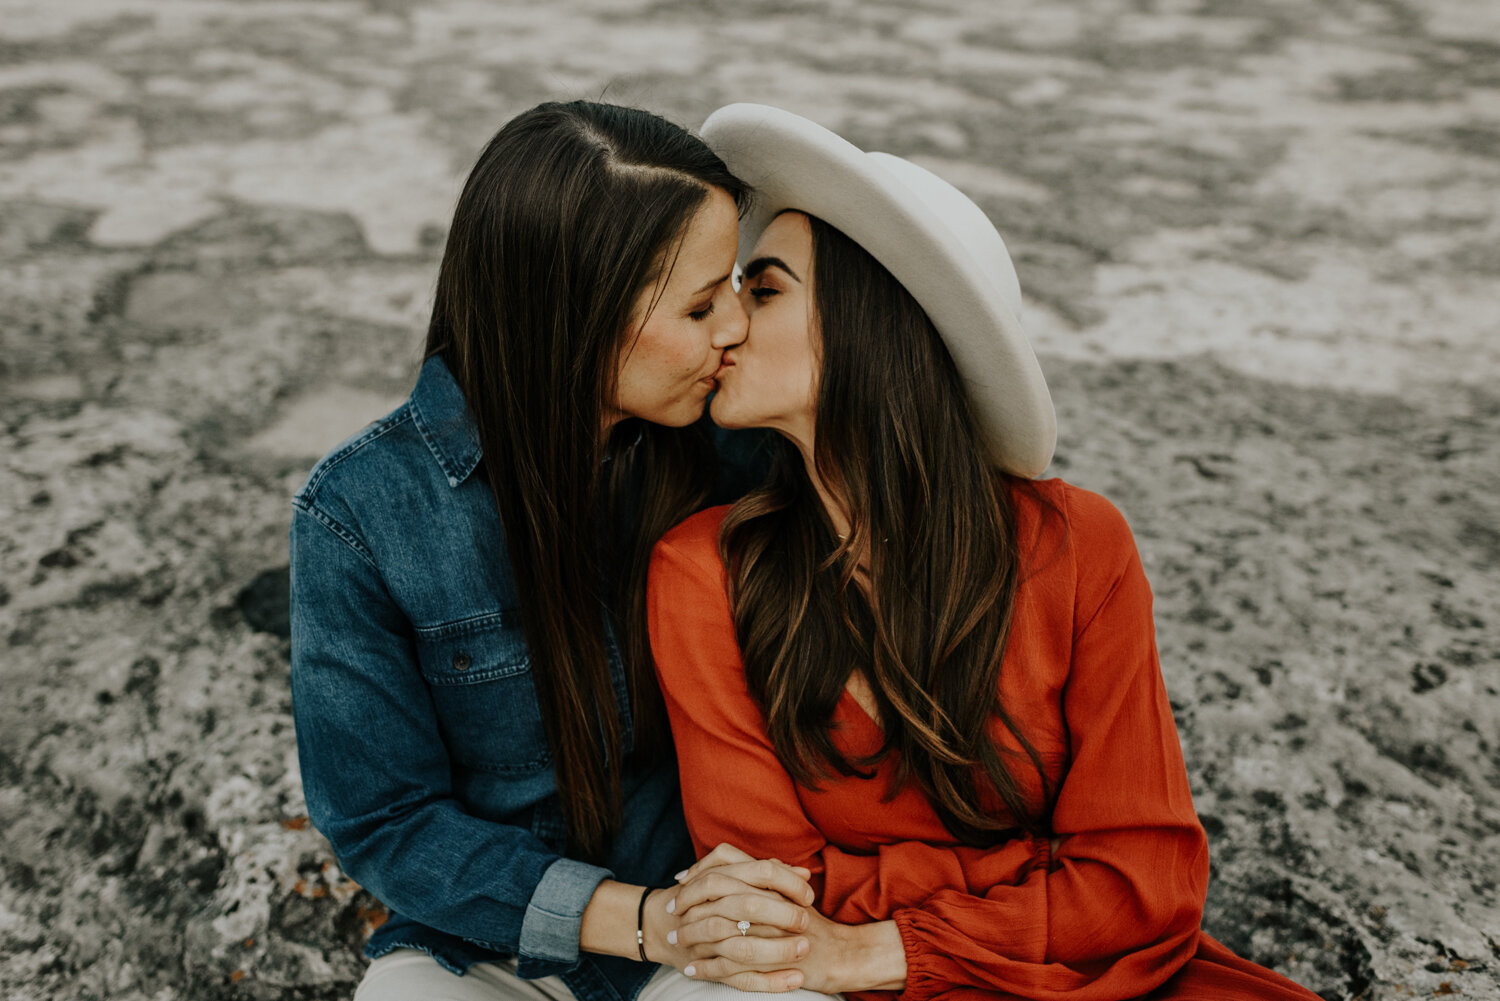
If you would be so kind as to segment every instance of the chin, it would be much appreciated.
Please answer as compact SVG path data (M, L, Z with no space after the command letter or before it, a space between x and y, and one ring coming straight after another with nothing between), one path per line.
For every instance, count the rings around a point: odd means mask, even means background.
M689 399L667 408L663 408L659 413L651 415L648 419L655 423L671 427L685 427L694 423L702 417L705 411L706 399Z
M709 408L710 419L718 426L725 429L738 429L747 426L742 422L737 420L734 414L734 408L725 401L722 388L711 402Z
M693 424L702 416L702 407L695 410L676 410L646 418L653 423L669 427L682 428Z

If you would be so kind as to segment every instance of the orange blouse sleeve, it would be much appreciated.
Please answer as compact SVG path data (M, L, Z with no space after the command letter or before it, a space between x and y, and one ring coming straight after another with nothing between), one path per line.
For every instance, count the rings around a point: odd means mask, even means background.
M726 840L753 854L808 866L821 882L819 909L844 924L895 918L906 953L908 976L903 998L923 1001L959 986L1037 999L1118 999L1147 994L1193 957L1208 874L1206 839L1196 817L1155 650L1150 594L1129 529L1108 500L1068 487L1062 493L1075 572L1072 658L1063 695L1070 761L1054 809L1055 854L1045 840L1017 839L987 850L898 842L867 856L843 852L822 837L803 811L796 786L780 765L745 686L716 548L717 517L706 511L661 542L652 564L649 599L651 639L678 749L688 823L700 851Z

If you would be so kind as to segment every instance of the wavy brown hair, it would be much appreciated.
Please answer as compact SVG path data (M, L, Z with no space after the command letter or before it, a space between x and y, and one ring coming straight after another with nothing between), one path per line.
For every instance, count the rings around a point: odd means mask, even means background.
M729 572L735 625L750 693L763 713L773 745L785 767L802 784L861 774L889 754L897 754L896 780L887 797L915 780L956 838L973 846L997 843L1019 831L1045 834L1053 791L1042 761L999 698L999 677L1021 571L1012 490L1026 487L994 469L967 405L962 381L940 337L921 307L889 272L840 231L812 216L814 292L821 352L814 458L819 479L847 505L851 532L840 542L795 447L783 440L767 484L737 502L724 521L719 545ZM864 672L874 696L885 740L876 755L851 761L834 746L834 713L852 671ZM1043 803L1029 802L1013 771L1033 767L1041 780ZM1006 753L991 736L996 719L1013 735L1023 752ZM985 807L997 798L1009 816Z
M440 270L425 353L443 357L465 397L481 443L483 472L494 494L505 536L572 855L602 857L620 821L622 765L627 753L656 754L664 748L665 716L648 653L644 593L650 548L665 530L701 505L711 488L715 457L703 428L671 429L627 419L605 441L601 432L638 297L670 269L689 223L715 187L743 202L744 187L709 148L683 128L642 110L581 101L543 104L510 120L482 151L459 197ZM607 629L621 635L632 709L629 727L617 710L607 651Z

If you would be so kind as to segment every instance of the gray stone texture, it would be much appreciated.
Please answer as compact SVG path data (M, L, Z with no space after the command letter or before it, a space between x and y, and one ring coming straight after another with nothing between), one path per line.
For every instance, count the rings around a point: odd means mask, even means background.
M861 145L917 158L972 193L1008 237L1028 299L1027 320L1055 393L1063 439L1052 472L1113 497L1134 525L1154 589L1162 661L1215 862L1205 927L1242 953L1299 979L1327 998L1500 997L1500 152L1500 7L1490 0L1076 0L404 2L380 0L0 0L0 747L0 998L346 998L363 965L357 948L382 909L345 875L304 815L289 708L285 603L287 501L315 456L402 398L413 380L446 219L468 163L502 120L543 98L590 97L640 104L692 125L730 99L778 104L818 119Z

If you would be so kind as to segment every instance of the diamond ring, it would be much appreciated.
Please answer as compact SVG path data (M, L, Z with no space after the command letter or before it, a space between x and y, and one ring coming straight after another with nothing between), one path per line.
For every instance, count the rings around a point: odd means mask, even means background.
M751 923L747 920L741 920L737 922L736 926L742 936L746 936L751 925Z

